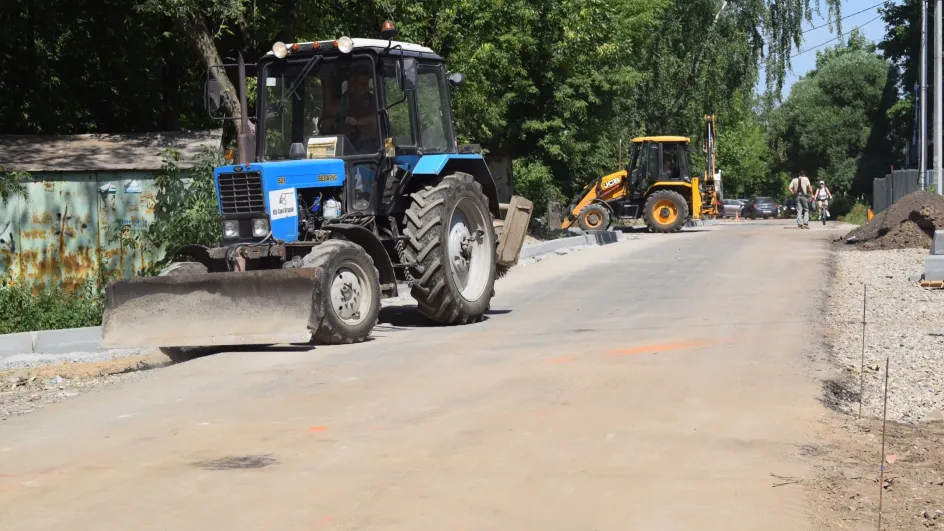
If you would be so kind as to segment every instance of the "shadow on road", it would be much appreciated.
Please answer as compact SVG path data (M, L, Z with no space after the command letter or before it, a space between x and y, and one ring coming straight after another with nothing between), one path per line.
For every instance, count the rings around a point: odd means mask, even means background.
M432 321L420 313L418 309L414 306L389 306L381 309L379 317L379 325L389 329L408 329L424 327L433 327L444 326ZM491 315L503 315L511 313L513 310L488 310L482 322L487 321Z

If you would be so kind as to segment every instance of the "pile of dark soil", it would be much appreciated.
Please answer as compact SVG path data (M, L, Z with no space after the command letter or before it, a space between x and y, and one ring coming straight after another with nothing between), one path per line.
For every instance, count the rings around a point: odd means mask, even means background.
M920 191L905 196L884 211L876 215L870 222L855 229L846 235L846 242L859 245L865 250L915 248L930 248L934 230L944 230L944 196L929 192Z

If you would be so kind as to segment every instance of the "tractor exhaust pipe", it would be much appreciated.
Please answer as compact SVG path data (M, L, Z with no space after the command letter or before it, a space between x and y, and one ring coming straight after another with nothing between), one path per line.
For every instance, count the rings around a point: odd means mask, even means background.
M249 131L248 108L246 82L246 71L244 59L241 50L238 54L238 72L240 115L240 124L237 138L238 164L245 165L254 161L254 140L253 135Z

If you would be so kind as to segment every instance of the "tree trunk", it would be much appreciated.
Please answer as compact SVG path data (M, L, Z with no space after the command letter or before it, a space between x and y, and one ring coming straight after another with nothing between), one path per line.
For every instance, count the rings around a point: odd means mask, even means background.
M204 21L198 17L193 18L177 17L175 23L186 37L204 66L208 69L212 66L222 64L222 60L209 30ZM237 133L241 133L240 111L239 96L236 88L226 74L225 69L221 68L213 68L210 72L211 76L221 85L221 106L231 117L235 118L234 123ZM249 133L254 133L254 125L249 121Z

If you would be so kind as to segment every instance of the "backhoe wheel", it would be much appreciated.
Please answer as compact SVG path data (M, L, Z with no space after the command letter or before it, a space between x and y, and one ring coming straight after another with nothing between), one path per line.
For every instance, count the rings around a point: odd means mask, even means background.
M363 248L351 242L343 240L330 240L315 247L304 259L304 267L318 270L313 296L312 313L309 319L309 328L312 333L312 344L348 344L362 342L368 337L377 322L381 304L380 295L379 274L371 258Z
M596 230L605 230L609 227L610 221L610 215L607 209L601 205L595 203L587 206L582 209L578 216L578 224L581 229L585 231Z
M651 231L662 233L670 233L679 231L684 225L688 219L689 215L688 205L683 196L677 192L668 190L660 190L650 195L645 204L644 211L645 222Z
M490 306L496 275L497 244L492 215L481 186L470 174L456 173L445 177L435 186L428 186L412 195L412 203L406 212L406 227L403 232L409 239L405 254L406 260L418 264L410 270L416 280L411 293L418 303L419 311L433 321L450 325L473 323L481 320Z
M161 347L160 350L165 355L174 363L182 363L200 357L207 356L220 350L218 348L210 347ZM208 273L208 268L204 265L198 262L174 262L161 271L157 276L171 276L193 274L204 274Z

